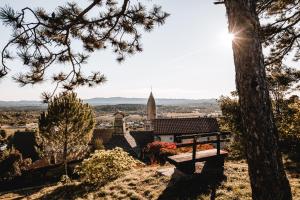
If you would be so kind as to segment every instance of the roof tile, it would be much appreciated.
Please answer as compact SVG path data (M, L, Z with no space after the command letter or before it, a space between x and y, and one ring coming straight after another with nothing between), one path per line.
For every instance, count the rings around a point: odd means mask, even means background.
M218 132L219 130L219 126L217 121L216 118L204 118L199 117L197 118L175 118L155 119L154 122L154 134L172 134L179 135L190 134L201 133L214 132Z

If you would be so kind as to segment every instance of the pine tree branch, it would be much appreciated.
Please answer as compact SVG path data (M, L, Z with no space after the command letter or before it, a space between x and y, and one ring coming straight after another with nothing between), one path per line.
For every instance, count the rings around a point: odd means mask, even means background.
M71 90L82 85L94 86L102 83L106 80L100 72L94 72L89 76L85 76L82 72L82 65L86 63L89 55L95 50L104 49L109 45L114 51L118 55L117 60L122 61L126 55L141 51L140 42L140 26L146 30L152 30L154 24L163 24L168 15L159 8L154 6L152 11L147 11L144 6L139 3L130 7L130 0L124 0L120 7L115 4L110 3L105 5L99 0L95 0L82 10L76 3L69 3L64 7L59 7L56 11L51 14L46 13L43 9L34 10L27 7L16 13L12 8L4 8L0 12L0 16L6 23L14 28L12 39L5 46L2 50L2 64L0 77L4 77L7 73L9 69L5 60L13 57L9 55L9 49L12 49L23 62L23 64L29 67L29 71L18 75L14 79L22 85L33 84L43 81L47 70L56 62L64 64L70 64L71 68L71 72L66 74L62 72L53 76L53 81L57 83L67 90ZM94 7L99 5L103 6L98 17L89 19L87 15ZM75 51L71 46L74 40L80 40L82 44L82 50ZM35 19L27 19L28 14L32 14Z

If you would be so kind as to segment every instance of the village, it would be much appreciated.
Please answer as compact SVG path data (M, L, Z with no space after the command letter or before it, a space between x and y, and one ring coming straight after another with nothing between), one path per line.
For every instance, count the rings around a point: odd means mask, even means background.
M201 109L194 108L190 114L188 111L184 114L181 110L180 114L175 112L161 113L163 112L157 113L157 108L155 100L151 91L146 106L145 115L140 115L138 110L132 114L127 114L119 110L111 114L106 113L96 117L97 120L93 133L91 144L96 140L99 139L111 148L117 146L109 143L110 140L114 141L114 137L124 135L125 146L118 146L125 149L131 148L130 152L137 149L141 150L146 147L147 144L155 141L170 142L174 142L175 137L184 134L215 132L219 131L217 121L209 122L212 118L216 119L222 115L217 109L214 113L200 113ZM38 119L35 119L31 118L29 122L22 125L17 124L18 119L14 120L15 125L9 125L10 121L8 121L0 126L0 130L8 136L12 136L16 133L29 132L37 132L39 128ZM135 138L131 137L143 137L144 134L147 139L147 136L151 131L151 140L141 141L141 144L137 144L137 141L132 142ZM172 130L168 136L168 126L173 127L178 130L173 133ZM7 145L6 143L2 143L0 148L2 152L6 149ZM156 131L162 128L167 130L163 132ZM135 156L140 156L141 152L135 152ZM187 132L187 129L191 129L195 129ZM35 114L37 118L40 116Z
M92 136L88 148L78 145L70 148L70 153L67 158L69 163L68 170L70 172L75 169L75 166L94 151L99 149L112 150L117 148L121 148L131 156L149 165L156 163L164 164L168 156L176 155L172 148L165 154L158 155L150 153L151 149L151 145L158 145L180 144L193 146L201 144L211 143L211 146L205 146L204 152L214 151L210 156L221 154L224 159L228 153L222 149L226 149L226 142L231 141L227 134L220 138L218 134L222 134L217 120L221 115L208 114L198 114L198 110L183 115L181 112L178 116L167 117L161 114L157 114L157 107L155 99L152 92L151 92L147 101L145 113L146 117L139 117L137 121L129 121L130 116L119 110L112 114L113 121L97 124L92 131ZM40 179L40 181L52 181L57 180L61 173L59 170L63 161L63 151L51 145L44 146L39 135L39 129L44 117L44 110L40 115L37 123L31 123L21 126L1 126L2 134L2 142L0 152L2 156L11 146L22 153L22 162L28 162L21 168L21 172L18 178L3 182L2 189L22 187L24 184L33 186L38 183L29 180L25 181L28 177L28 174L35 179ZM185 150L183 155L188 159L195 164L188 164L183 167L179 164L178 169L187 173L194 173L195 167L196 159L206 159L207 155L201 155L197 153L190 148ZM161 174L169 174L175 168L171 167L168 171L163 170ZM40 156L36 149L42 149L44 156ZM42 180L38 175L41 171L44 174ZM195 148L201 149L201 145ZM11 131L10 135L5 133ZM223 164L221 164L221 169L223 168ZM203 134L207 136L202 137ZM186 152L192 152L187 154Z

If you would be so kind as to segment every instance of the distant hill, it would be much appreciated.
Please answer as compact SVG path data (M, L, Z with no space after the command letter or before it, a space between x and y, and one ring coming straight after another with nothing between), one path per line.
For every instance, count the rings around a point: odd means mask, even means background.
M85 102L90 104L94 106L104 105L108 105L129 104L146 104L147 102L147 98L135 98L115 97L112 97L108 98L94 98L82 100ZM161 98L157 98L156 100L156 104L159 105L193 105L197 106L198 105L213 104L217 104L217 103L216 99L173 99ZM37 106L37 107L46 106L40 101L34 101L22 100L20 101L0 101L0 107L12 107Z
M46 106L40 101L24 100L20 100L22 101L0 101L0 107L37 107Z
M92 105L108 105L127 104L146 104L148 99L146 98L134 98L116 97L112 97L108 98L95 98L83 100L86 102ZM214 104L216 103L216 99L172 99L162 98L158 98L154 100L156 100L156 104L159 105L179 105L206 104L206 103L210 104Z

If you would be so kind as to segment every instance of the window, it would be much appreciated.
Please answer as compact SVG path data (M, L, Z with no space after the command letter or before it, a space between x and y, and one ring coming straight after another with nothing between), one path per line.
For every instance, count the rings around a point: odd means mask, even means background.
M159 136L155 136L154 140L157 141L161 141L161 137Z

